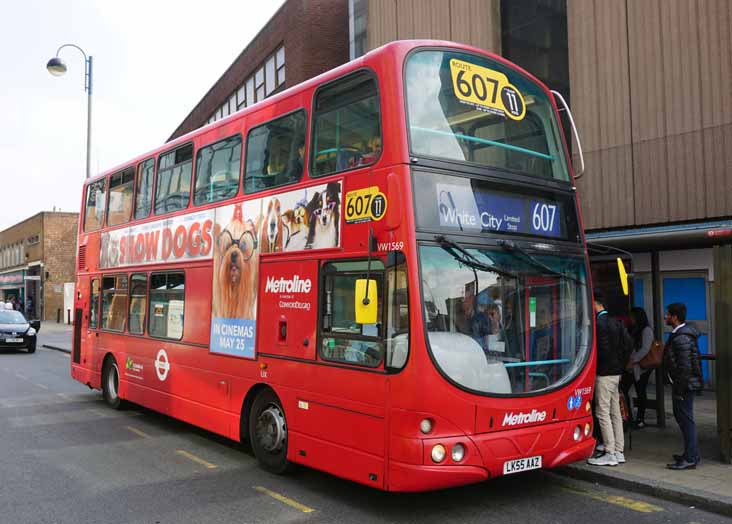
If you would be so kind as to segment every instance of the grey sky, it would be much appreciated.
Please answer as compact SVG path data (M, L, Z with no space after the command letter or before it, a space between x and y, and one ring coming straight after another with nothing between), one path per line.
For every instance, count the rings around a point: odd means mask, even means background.
M120 164L130 158L162 144L194 106L282 4L284 0L240 1L208 0L202 3L149 0L128 0L121 2L82 0L27 0L8 3L3 9L3 26L0 32L0 116L3 124L0 128L0 231L42 210L78 211L86 166L86 103L83 55L73 48L65 48L61 54L69 69L63 77L53 77L45 69L46 63L63 43L75 43L94 58L92 157L92 175Z

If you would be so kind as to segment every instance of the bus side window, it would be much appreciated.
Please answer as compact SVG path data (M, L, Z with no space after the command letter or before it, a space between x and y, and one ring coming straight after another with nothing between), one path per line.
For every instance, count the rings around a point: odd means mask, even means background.
M150 276L150 282L148 319L148 332L149 336L180 340L183 336L185 289L185 275L181 272L156 273Z
M96 278L91 280L91 293L89 307L89 328L94 328L95 330L98 326L98 318L99 296L99 280L100 279Z
M143 334L147 308L147 275L143 273L139 274L134 274L131 276L129 309L128 322L128 328L130 333L135 334Z
M193 149L193 145L189 144L161 155L158 162L158 168L155 205L155 214L157 215L187 208L189 204L191 184Z
M194 196L194 205L205 204L231 198L238 192L241 154L241 135L236 135L202 148L198 151L196 159L196 176Z
M398 251L389 252L386 272L387 304L386 357L386 367L395 370L403 368L406 364L409 346L409 303L406 259L403 253Z
M366 278L368 261L349 261L328 263L324 266L323 305L321 323L321 336L320 355L325 360L342 362L370 367L377 367L381 365L384 355L384 310L383 305L384 267L380 260L372 260L370 279L376 280L378 297L377 322L373 324L356 324L355 319L355 280Z
M302 109L294 113L259 126L250 131L247 138L246 168L244 188L246 193L251 193L300 181L303 173L305 141L306 114Z
M88 186L86 200L84 222L84 231L86 232L98 230L102 227L106 203L106 177L93 183Z
M110 176L109 195L109 205L107 211L107 225L112 226L125 223L130 220L132 209L134 168L129 168L121 172Z
M141 219L149 216L152 205L152 197L154 174L154 159L151 158L139 164L137 174L134 219Z
M361 71L344 78L319 90L316 94L314 116L314 132L312 160L312 176L321 176L372 164L380 157L382 146L380 119L380 110L376 78L366 71Z
M102 280L102 329L113 331L124 331L125 327L127 307L127 275L116 275L114 276L104 276Z

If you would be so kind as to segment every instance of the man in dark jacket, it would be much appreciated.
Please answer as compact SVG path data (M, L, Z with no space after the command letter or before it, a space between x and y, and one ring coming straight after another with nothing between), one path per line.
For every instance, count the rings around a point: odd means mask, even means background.
M682 433L684 442L684 452L680 455L674 455L674 462L668 465L668 469L677 470L694 469L700 461L693 410L693 401L695 393L702 389L702 374L697 340L699 333L694 327L686 324L686 306L680 302L668 305L665 316L665 323L673 328L672 332L666 344L666 348L664 353L673 395L673 413Z
M594 307L596 316L597 376L595 390L595 396L596 414L601 431L605 453L599 457L587 459L590 465L605 466L615 466L626 461L624 454L624 443L623 422L620 410L619 391L619 382L624 370L621 362L619 345L620 337L615 326L615 321L611 320L605 307L604 297L600 291L596 290L594 294Z

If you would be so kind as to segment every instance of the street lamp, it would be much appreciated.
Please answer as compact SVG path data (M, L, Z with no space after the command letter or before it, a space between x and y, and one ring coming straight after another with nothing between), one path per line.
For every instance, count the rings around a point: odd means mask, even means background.
M88 56L80 47L73 44L64 44L58 48L56 56L48 61L46 68L53 76L61 76L66 73L67 67L64 61L58 56L60 51L66 47L73 47L80 51L84 57L85 61L85 83L84 88L88 95L87 128L86 168L86 178L90 178L91 132L92 98L92 56Z

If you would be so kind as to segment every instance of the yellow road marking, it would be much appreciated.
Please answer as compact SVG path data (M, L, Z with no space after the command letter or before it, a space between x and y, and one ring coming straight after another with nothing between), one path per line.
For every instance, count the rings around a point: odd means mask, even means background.
M280 494L263 487L259 486L255 486L254 489L271 497L298 510L304 513L310 513L315 511L315 509L308 507Z
M663 512L663 508L652 504L624 497L620 496L606 495L599 493L594 493L571 488L562 485L562 489L588 497L597 500L620 506L635 511L644 513Z
M136 428L130 426L126 426L126 430L127 429L132 432L143 438L150 438L150 436L144 432Z
M218 467L217 465L213 464L202 459L190 453L183 450L177 450L176 453L189 459L190 460L202 465L210 469L214 469Z

